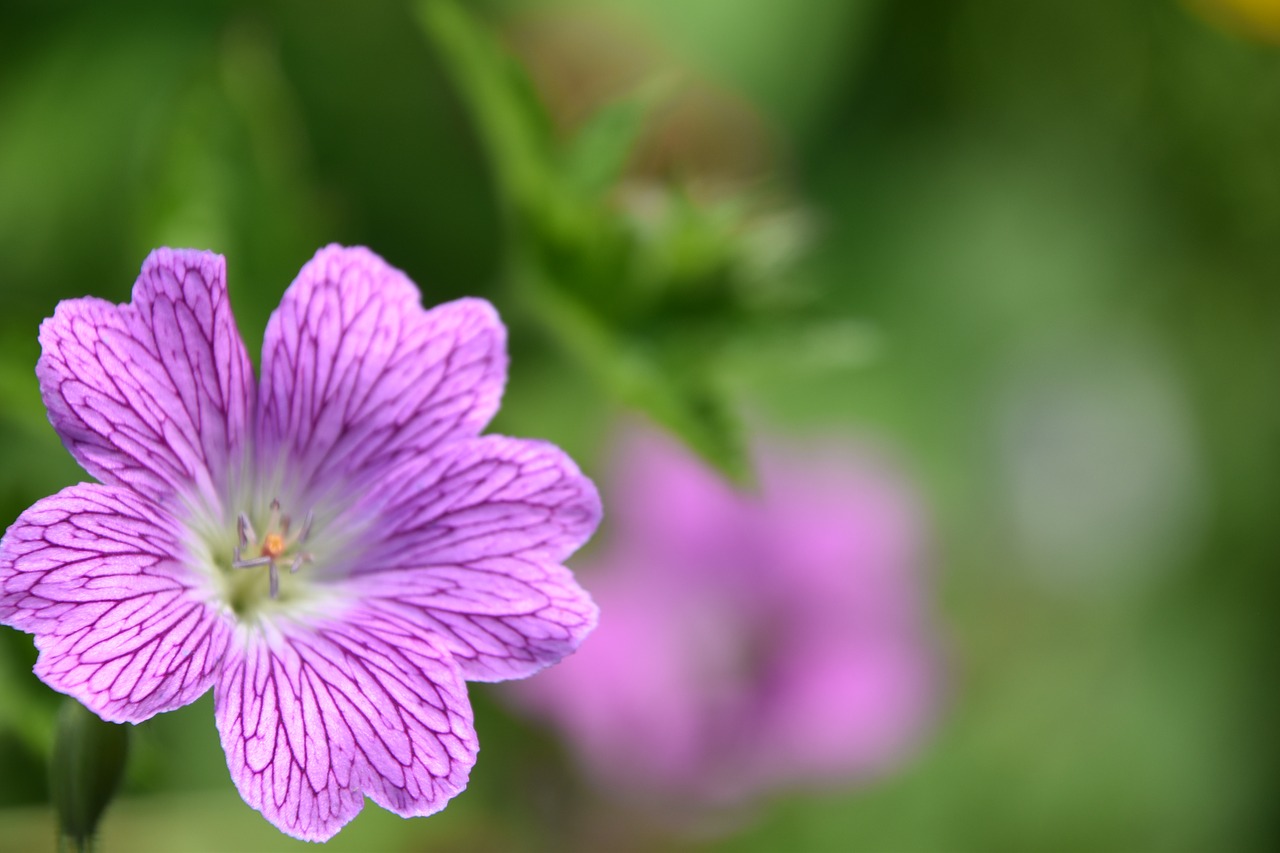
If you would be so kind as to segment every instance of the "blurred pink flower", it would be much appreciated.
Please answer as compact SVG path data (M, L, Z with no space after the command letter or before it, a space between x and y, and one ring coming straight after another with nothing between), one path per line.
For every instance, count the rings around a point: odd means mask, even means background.
M881 459L841 444L796 451L770 445L759 456L760 491L739 493L665 437L635 430L624 437L611 482L612 535L607 548L579 570L589 578L603 617L591 643L535 680L511 687L517 702L557 724L591 774L618 791L662 804L693 807L730 805L775 788L845 782L883 771L916 741L932 715L938 675L921 592L922 535L919 508L906 482Z

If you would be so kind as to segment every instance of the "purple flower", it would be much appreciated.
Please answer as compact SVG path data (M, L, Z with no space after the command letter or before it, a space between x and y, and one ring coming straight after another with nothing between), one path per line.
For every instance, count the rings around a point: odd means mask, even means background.
M812 449L806 455L775 447L760 455L760 496L739 493L667 440L647 433L624 440L610 498L616 524L608 549L589 570L594 595L608 615L586 649L512 695L563 728L587 769L618 792L673 811L729 806L778 787L850 780L884 769L915 742L931 715L936 689L935 663L920 589L921 533L916 502L902 479L886 464L842 446Z
M29 508L0 543L0 621L35 635L38 677L111 721L136 723L189 703L214 687L216 720L232 777L244 800L290 836L328 840L363 807L363 796L404 817L434 813L464 787L478 748L464 680L495 681L526 676L571 653L596 624L597 608L560 563L589 537L601 517L597 491L565 454L547 443L479 434L497 410L506 378L505 329L484 300L464 299L424 311L416 285L367 249L329 246L303 268L268 323L258 384L228 305L224 258L208 252L160 249L148 256L127 306L90 298L62 302L41 328L37 373L51 421L70 452L101 484L77 484Z

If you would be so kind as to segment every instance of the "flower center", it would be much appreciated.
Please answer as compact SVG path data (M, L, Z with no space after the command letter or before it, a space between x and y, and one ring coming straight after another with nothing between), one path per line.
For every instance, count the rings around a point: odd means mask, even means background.
M292 529L291 517L283 514L278 500L272 500L264 534L259 538L247 513L240 513L237 526L238 544L234 547L233 569L256 569L265 567L268 573L270 598L274 600L280 597L280 565L286 563L290 574L295 574L303 564L312 561L312 555L303 549L310 535L314 517L309 511L300 528Z
M265 536L261 547L262 555L271 558L276 558L282 556L286 548L286 542L284 537L281 533L272 532Z

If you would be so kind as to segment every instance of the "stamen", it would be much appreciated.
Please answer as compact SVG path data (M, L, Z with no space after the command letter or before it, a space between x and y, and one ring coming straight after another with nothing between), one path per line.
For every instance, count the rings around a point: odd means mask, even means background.
M234 546L232 567L236 569L268 568L270 598L275 599L279 598L281 568L279 561L284 559L295 545L306 542L311 535L314 522L314 512L309 510L304 518L301 526L291 531L292 517L283 513L278 499L270 502L265 534L260 540L247 513L242 512L237 515L237 532L238 544ZM304 551L298 551L290 558L289 573L296 574L303 564L312 562L312 555ZM255 550L258 556L250 557L244 556Z
M238 517L237 526L240 543L241 548L247 547L251 541L256 541L256 536L251 522L246 513L241 512Z

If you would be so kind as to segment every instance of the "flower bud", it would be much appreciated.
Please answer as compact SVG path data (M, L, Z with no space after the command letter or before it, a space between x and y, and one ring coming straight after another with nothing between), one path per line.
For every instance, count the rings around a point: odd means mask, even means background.
M128 731L124 725L105 722L74 699L68 698L59 711L50 775L51 795L59 826L60 850L88 851L100 819L117 788L126 760L128 748Z

